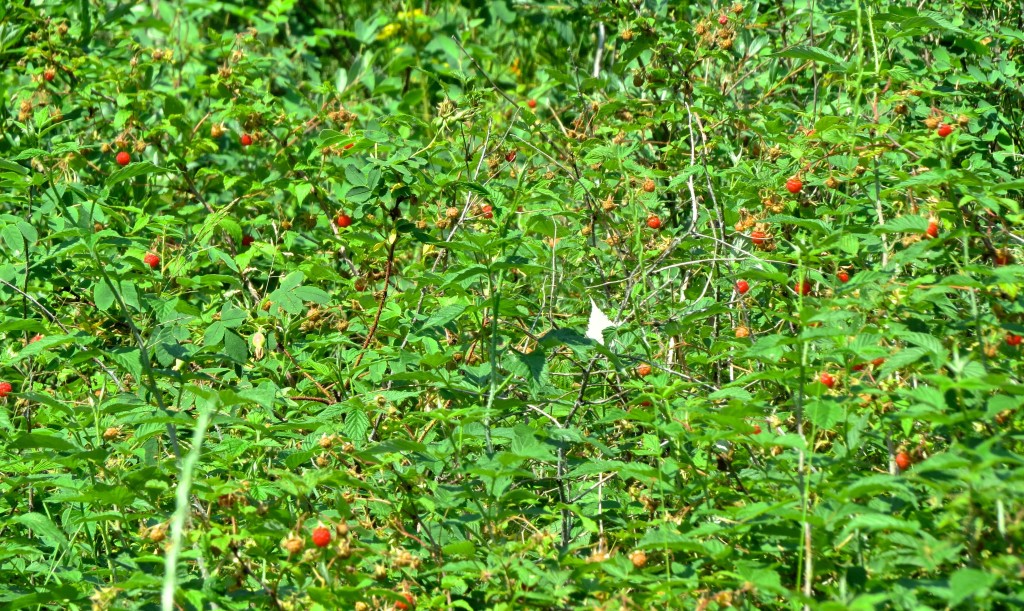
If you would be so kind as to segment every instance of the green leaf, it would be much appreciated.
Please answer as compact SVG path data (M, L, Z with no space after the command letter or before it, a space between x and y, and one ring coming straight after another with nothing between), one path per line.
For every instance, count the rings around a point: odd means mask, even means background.
M204 345L210 346L219 345L223 340L225 332L225 327L221 321L215 321L206 328L203 339Z
M15 516L9 520L12 523L19 524L31 530L33 533L45 546L56 549L65 549L69 546L69 542L66 536L49 517L44 514L36 512L33 512Z
M242 309L236 308L233 304L226 302L221 309L220 324L226 328L233 329L237 328L246 322L247 316L246 312Z
M743 388L739 387L725 387L708 395L708 400L715 401L725 399L752 400L753 396L750 392Z
M100 311L106 311L115 303L115 294L110 288L109 284L104 280L98 280L93 286L93 295L96 306Z
M13 257L20 257L24 255L26 248L25 238L17 225L6 225L0 233L0 236L7 245L8 251Z
M979 596L995 584L997 577L991 573L972 568L960 568L954 572L950 578L950 587L951 593L950 604L955 607L962 604L972 597Z
M913 520L908 520L903 518L875 513L863 514L855 516L846 522L842 531L844 537L854 531L891 531L913 533L920 529L920 524Z
M454 304L441 307L434 311L430 316L423 324L424 328L440 327L454 321L468 309L468 305L464 304Z
M141 308L138 291L135 283L129 280L122 280L120 283L120 293L125 305L137 311L141 310Z
M295 197L299 205L301 205L309 194L313 189L313 185L305 182L299 182L289 186L290 190Z
M852 256L857 254L860 247L860 243L855 236L848 233L844 233L838 238L837 243L838 247L848 255Z
M821 62L831 65L839 66L843 64L843 60L831 52L816 47L801 45L797 45L773 55L776 57L784 57Z
M989 186L990 191L1000 193L1010 191L1024 192L1024 180L1015 180Z
M887 221L884 225L874 227L874 233L918 233L923 234L928 228L929 222L926 217L919 215L903 215Z
M342 430L346 438L356 441L364 441L366 438L366 434L370 427L370 419L364 408L358 407L348 410L346 413Z
M65 439L51 434L43 433L28 433L20 436L7 445L7 449L50 449L62 452L79 450L79 448Z
M945 184L949 179L945 170L939 169L934 169L929 171L910 177L891 187L891 191L901 191L911 187L930 187Z
M126 181L142 176L153 173L168 173L172 170L158 167L147 161L134 162L113 172L107 179L106 183L108 188L121 182Z
M4 159L0 159L0 171L13 172L21 176L26 176L29 172L29 170L23 166L12 161Z
M809 420L817 427L825 430L829 430L838 422L843 418L843 409L835 402L828 399L809 401L805 407L805 412Z
M923 348L935 355L944 357L946 354L946 349L943 347L942 342L933 336L924 333L908 332L901 334L901 338L912 344Z
M223 340L224 350L226 355L236 362L243 363L248 360L248 346L245 340L235 332L231 330L225 330Z
M464 540L450 543L442 547L442 551L445 556L459 556L474 557L476 552L476 547L472 541Z

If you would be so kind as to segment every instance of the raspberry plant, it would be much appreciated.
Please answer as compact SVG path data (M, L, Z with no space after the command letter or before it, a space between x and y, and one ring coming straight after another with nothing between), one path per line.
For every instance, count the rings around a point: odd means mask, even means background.
M904 6L842 0L833 3L431 2L112 3L39 1L3 7L0 140L0 428L5 450L0 470L0 600L9 608L127 609L544 608L1008 608L1020 605L1022 523L1021 222L1024 105L1020 6L959 0ZM586 336L592 300L614 321L601 342Z

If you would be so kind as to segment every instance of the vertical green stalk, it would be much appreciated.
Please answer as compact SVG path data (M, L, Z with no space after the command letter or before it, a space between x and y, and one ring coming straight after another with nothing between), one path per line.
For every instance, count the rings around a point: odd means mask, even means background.
M982 347L980 354L981 363L985 365L987 361L983 344L984 330L978 304L976 292L973 287L968 287L968 292L971 309L971 314L975 327L975 332L979 343ZM962 273L968 275L967 269L970 264L969 236L965 236L962 241ZM951 159L947 165L947 171L951 166ZM961 214L962 218L967 219L967 214ZM970 228L964 219L964 226Z
M497 353L498 331L498 319L500 308L500 297L504 274L504 269L499 271L497 281L490 280L490 290L493 306L490 318L489 375L489 389L484 419L485 433L485 441L488 455L493 455L493 444L491 436L491 419L490 415L498 388L497 377Z
M177 561L180 551L186 519L190 513L191 486L195 469L201 455L204 436L209 425L214 405L209 399L204 398L193 433L191 449L182 462L180 477L176 493L176 507L171 522L171 533L165 563L165 572L162 591L162 611L175 611L174 597L177 583Z
M875 75L877 76L880 71L880 63L876 37L873 26L873 14L869 3L866 8L867 10L867 20L872 47Z
M803 594L809 598L812 592L813 574L813 559L811 545L810 523L808 519L809 505L810 479L805 472L807 472L809 459L804 448L799 450L798 467L798 480L801 498L801 521L800 562L797 568L797 581L803 583ZM807 439L804 429L804 390L809 362L809 342L802 338L803 328L802 320L798 318L798 338L801 353L800 357L798 385L794 401L797 432L806 447ZM797 290L798 308L798 317L803 309L803 293L802 288L806 278L804 264L801 260L797 275L797 285L801 290Z

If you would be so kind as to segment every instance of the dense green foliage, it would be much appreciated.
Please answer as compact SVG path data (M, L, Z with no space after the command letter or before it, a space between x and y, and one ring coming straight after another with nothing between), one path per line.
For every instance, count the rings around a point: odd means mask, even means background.
M1019 3L960 0L918 4L852 0L717 4L650 0L410 2L276 0L262 7L201 0L142 3L35 1L0 7L0 441L0 605L5 609L427 609L1004 608L1024 605L1024 421L1021 203L1024 199L1024 27ZM591 298L616 323L594 342Z

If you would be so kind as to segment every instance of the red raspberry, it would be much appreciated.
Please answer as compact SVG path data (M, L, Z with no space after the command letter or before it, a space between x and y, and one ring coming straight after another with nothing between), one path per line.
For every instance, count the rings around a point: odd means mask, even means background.
M116 160L119 165L124 166L128 165L131 161L131 157L129 153L125 151L120 151L116 156Z
M160 257L153 253L147 253L144 257L143 261L147 265L154 269L158 267L160 263Z
M1022 336L1009 333L1011 334L1007 334L1005 341L1010 346L1017 346L1021 344L1022 340Z
M331 540L331 532L326 526L318 526L312 530L312 540L315 546L323 548L327 546Z
M930 220L926 233L930 238L936 238L939 234L939 226L936 220Z
M937 134L941 137L945 138L951 134L953 130L953 127L947 124L943 123L938 126L937 130Z
M3 398L9 395L12 391L13 387L9 382L4 381L0 381L0 398Z
M663 225L659 217L655 215L648 216L647 223L648 227L654 229L658 229Z
M846 270L842 270L838 272L837 276L841 283L847 283L849 280L849 274Z
M897 466L901 471L907 469L911 466L912 462L910 455L904 451L900 451L895 457L895 462Z
M804 281L798 283L793 287L795 292L801 295L806 296L810 295L812 291L812 286L811 282L807 280L802 280Z
M336 225L341 228L345 228L351 226L353 221L351 217L344 213L340 213L336 219Z
M406 601L399 601L395 603L395 609L402 611L415 607L415 597L409 592L403 592L402 594Z
M241 144L246 147L250 146L253 142L253 137L249 134L243 134L240 139Z
M530 99L527 103L527 104L530 109L534 109L537 107L537 103L535 99Z
M827 372L822 372L819 377L820 382L824 385L829 388L833 388L836 382L836 378Z
M735 285L737 292L742 295L748 292L749 288L749 283L744 280L738 280Z
M484 204L481 209L481 216L485 219L493 219L494 214L493 213L493 207L489 204Z
M785 187L790 193L795 194L799 193L802 189L803 183L799 178L793 177L786 181Z

